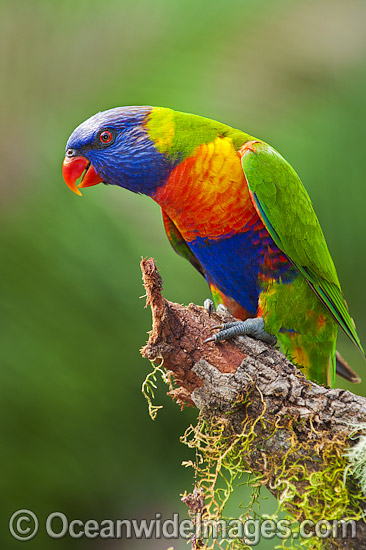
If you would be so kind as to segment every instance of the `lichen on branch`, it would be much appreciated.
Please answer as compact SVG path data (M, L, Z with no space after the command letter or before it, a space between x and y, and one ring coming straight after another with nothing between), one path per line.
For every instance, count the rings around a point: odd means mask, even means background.
M257 486L266 486L295 521L312 520L343 521L351 519L356 522L357 538L330 538L320 541L313 538L303 542L307 548L350 549L357 550L366 547L366 524L364 518L366 507L365 490L357 473L366 471L360 453L350 453L350 449L360 440L356 426L363 428L366 422L366 399L340 389L330 389L311 382L278 350L262 342L243 336L217 344L203 342L216 324L233 319L227 314L223 318L215 313L210 317L202 307L192 304L186 307L166 300L162 295L162 282L153 259L142 259L141 266L148 305L152 308L153 326L147 345L142 349L142 355L153 361L163 361L164 367L174 381L169 393L178 404L196 406L200 411L197 426L189 428L183 437L185 443L196 450L199 460L190 464L196 471L196 492L202 505L202 514L207 518L219 519L233 487L234 480L244 472L250 473ZM194 494L183 496L188 506L198 512ZM199 540L195 548L215 548L203 542ZM353 454L357 459L357 466L351 462ZM218 478L222 483L218 489Z

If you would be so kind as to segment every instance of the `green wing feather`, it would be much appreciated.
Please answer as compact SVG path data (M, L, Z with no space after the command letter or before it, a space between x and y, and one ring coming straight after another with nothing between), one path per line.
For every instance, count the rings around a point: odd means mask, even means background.
M255 141L242 148L242 165L254 205L267 229L278 247L284 252L307 281L313 290L323 302L353 343L364 353L352 319L348 311L340 286L335 267L326 244L325 238L311 203L310 199L297 174L281 155L264 142Z
M205 277L205 273L200 263L189 247L187 243L183 238L181 234L173 222L163 209L162 211L163 221L166 233L171 245L177 254L186 259Z

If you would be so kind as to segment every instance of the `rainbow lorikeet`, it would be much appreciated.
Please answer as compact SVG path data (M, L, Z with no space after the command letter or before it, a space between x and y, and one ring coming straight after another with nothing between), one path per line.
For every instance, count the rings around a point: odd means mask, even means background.
M279 340L287 356L304 370L307 377L324 384L334 385L337 358L340 373L356 382L357 376L335 351L339 325L355 345L363 352L361 344L343 296L337 274L322 231L308 195L295 171L278 152L261 140L224 124L198 116L174 111L169 108L145 107L121 107L98 113L76 128L67 142L63 171L65 181L74 192L81 195L79 189L102 182L122 187L151 197L161 206L166 233L175 251L189 260L208 282L215 304L223 304L240 321L226 325L212 338L217 341L239 334L250 334L271 342Z

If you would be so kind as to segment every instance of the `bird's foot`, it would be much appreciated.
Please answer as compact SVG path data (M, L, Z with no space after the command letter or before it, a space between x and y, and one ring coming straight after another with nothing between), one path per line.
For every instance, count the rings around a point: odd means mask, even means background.
M216 313L220 314L221 316L226 315L230 315L230 314L227 308L224 304L220 303L219 303L216 309Z
M205 300L203 306L204 308L207 312L210 317L212 314L215 310L214 302L210 299L209 298Z
M273 345L277 343L277 338L264 330L265 324L262 317L258 317L256 318L250 318L244 321L237 321L226 323L213 327L211 330L220 329L216 334L206 339L203 343L214 341L215 343L238 336L243 335L251 336L268 344Z
M204 308L207 312L210 317L215 311L215 308L214 303L211 299L206 299L204 302L203 306ZM216 312L217 313L223 315L228 313L227 307L220 303L217 307Z

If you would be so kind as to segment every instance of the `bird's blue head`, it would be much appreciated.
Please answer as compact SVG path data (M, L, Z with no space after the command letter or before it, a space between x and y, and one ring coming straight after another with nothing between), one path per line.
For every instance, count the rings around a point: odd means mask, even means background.
M149 135L146 126L153 107L120 107L97 113L77 127L71 135L67 143L63 171L65 182L76 193L81 195L79 188L88 187L102 182L123 187L137 193L152 195L160 185L164 184L177 162L172 160L166 155L159 152ZM77 185L79 177L82 181Z

